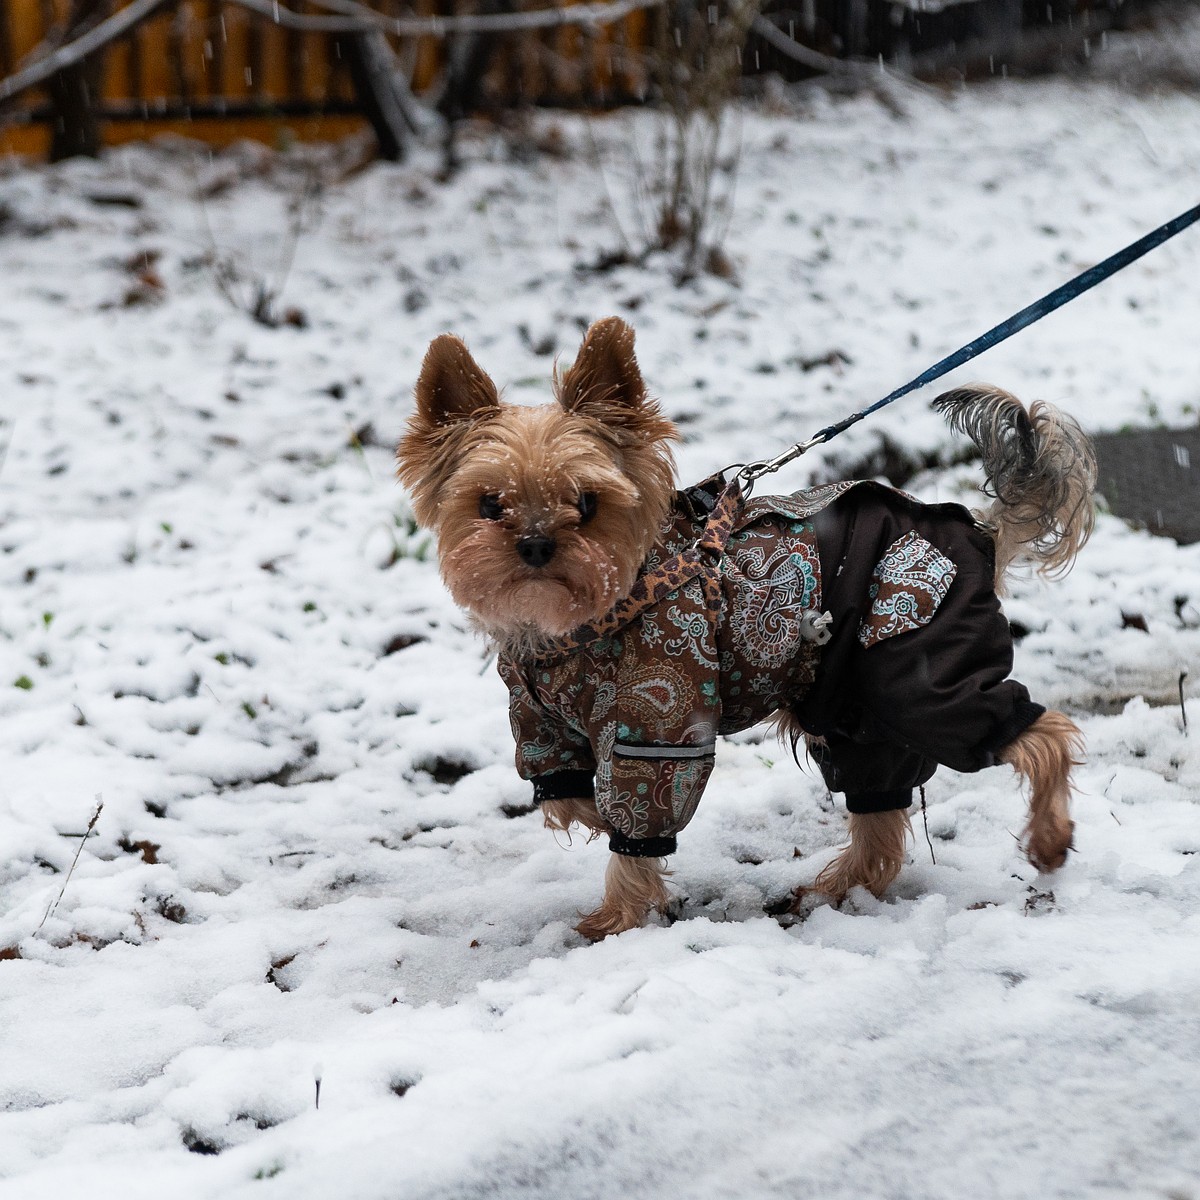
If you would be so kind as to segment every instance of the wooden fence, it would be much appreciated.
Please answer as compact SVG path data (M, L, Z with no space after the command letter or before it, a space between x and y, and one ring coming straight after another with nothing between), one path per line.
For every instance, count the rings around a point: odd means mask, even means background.
M245 136L273 142L289 136L307 139L339 136L363 126L362 108L350 67L346 36L284 27L229 0L174 0L98 55L98 112L106 145L172 131L222 145ZM489 65L489 88L497 104L516 99L541 103L611 103L628 97L641 83L628 50L644 43L648 17L637 11L606 30L571 27L501 35ZM0 0L0 80L11 73L36 47L61 36L72 11L72 0ZM45 89L26 94L0 115L0 152L42 154L48 149L55 114ZM418 94L438 80L446 61L447 43L443 37L387 38ZM455 0L372 0L371 8L388 17L450 15ZM329 17L329 10L298 0L287 0L287 9L300 15ZM104 8L106 13L122 7L123 0Z
M66 109L83 105L99 118L101 139L110 144L170 131L221 144L246 136L274 143L285 137L332 138L362 127L366 113L380 131L353 34L290 28L271 19L273 0L165 0L164 4L93 59L86 75L52 103L51 88L29 91L0 109L0 152L45 153ZM743 50L746 72L777 71L790 79L829 69L833 59L849 56L861 66L897 62L928 79L1005 71L1055 69L1088 51L1107 28L1120 28L1160 0L823 0L766 0ZM474 76L457 111L531 103L604 107L645 93L645 51L656 23L685 8L710 17L727 0L644 0L668 5L657 12L637 11L601 27L582 25L477 35L474 50L433 31L386 39L414 93L436 87L452 61ZM102 17L141 0L0 0L0 81L28 60L32 50L63 40L68 23L88 11ZM503 13L576 0L369 0L369 7L386 18L449 17L465 10ZM331 18L330 0L279 0L280 10L303 18ZM800 42L814 53L798 53Z

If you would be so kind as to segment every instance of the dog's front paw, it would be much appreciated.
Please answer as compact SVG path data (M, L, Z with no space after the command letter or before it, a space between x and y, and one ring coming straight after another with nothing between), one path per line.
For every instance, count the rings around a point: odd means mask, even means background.
M1032 826L1027 830L1025 848L1028 861L1041 871L1050 872L1059 869L1065 862L1070 851L1074 849L1074 821L1062 818L1039 824L1036 828Z
M662 911L669 899L663 880L668 873L662 860L628 857L612 852L606 871L605 895L599 908L584 917L576 927L577 931L593 942L641 926L652 909Z
M630 929L639 927L642 923L642 918L637 918L628 911L602 904L600 908L584 917L575 927L577 932L590 941L599 942L608 936L624 932Z

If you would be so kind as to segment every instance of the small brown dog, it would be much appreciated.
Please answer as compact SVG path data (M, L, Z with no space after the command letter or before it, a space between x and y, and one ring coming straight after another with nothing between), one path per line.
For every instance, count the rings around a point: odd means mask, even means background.
M840 482L786 496L747 499L738 483L718 477L676 492L670 444L677 432L646 393L628 325L613 317L590 326L574 365L555 380L556 402L542 407L508 406L458 338L444 334L429 347L416 388L416 409L398 449L399 477L410 488L417 519L437 532L441 572L452 595L499 648L499 669L509 687L518 769L534 785L547 827L609 833L611 850L603 903L577 927L591 939L635 927L666 900L664 859L695 810L711 769L716 737L772 717L794 745L803 738L831 790L846 793L851 841L808 888L839 898L860 884L879 896L897 875L904 859L913 791L942 764L967 772L1006 762L1030 783L1025 844L1029 860L1044 870L1062 865L1072 841L1069 773L1082 742L1069 718L1040 708L1012 678L1012 642L995 592L1017 554L1035 558L1043 571L1065 571L1091 530L1094 462L1077 425L1044 404L1027 409L1006 393L990 388L958 389L934 403L978 444L995 502L983 517L952 504L926 505L874 482Z

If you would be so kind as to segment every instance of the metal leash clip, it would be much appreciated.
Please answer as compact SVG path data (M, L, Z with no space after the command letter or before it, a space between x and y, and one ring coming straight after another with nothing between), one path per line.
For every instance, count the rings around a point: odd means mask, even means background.
M761 460L744 465L737 473L736 478L742 485L744 495L749 496L755 482L762 476L776 471L826 440L823 431L806 441L797 443L776 457L768 460Z

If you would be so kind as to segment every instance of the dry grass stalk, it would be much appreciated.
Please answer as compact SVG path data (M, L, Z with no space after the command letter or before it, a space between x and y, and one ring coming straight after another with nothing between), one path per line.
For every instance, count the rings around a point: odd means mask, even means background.
M723 193L718 186L729 109L739 89L742 70L742 51L749 28L761 9L761 0L724 0L724 4L680 4L656 11L655 47L651 57L651 73L664 115L664 125L646 189L653 205L653 230L649 247L681 251L685 276L703 269L724 268L720 246L727 228L737 161L736 149L730 148L729 183Z
M101 794L96 795L96 807L85 830L82 835L70 868L58 895L48 908L37 928L34 932L34 937L38 934L56 910L64 895L80 857L85 843L94 830L103 809L103 802Z

